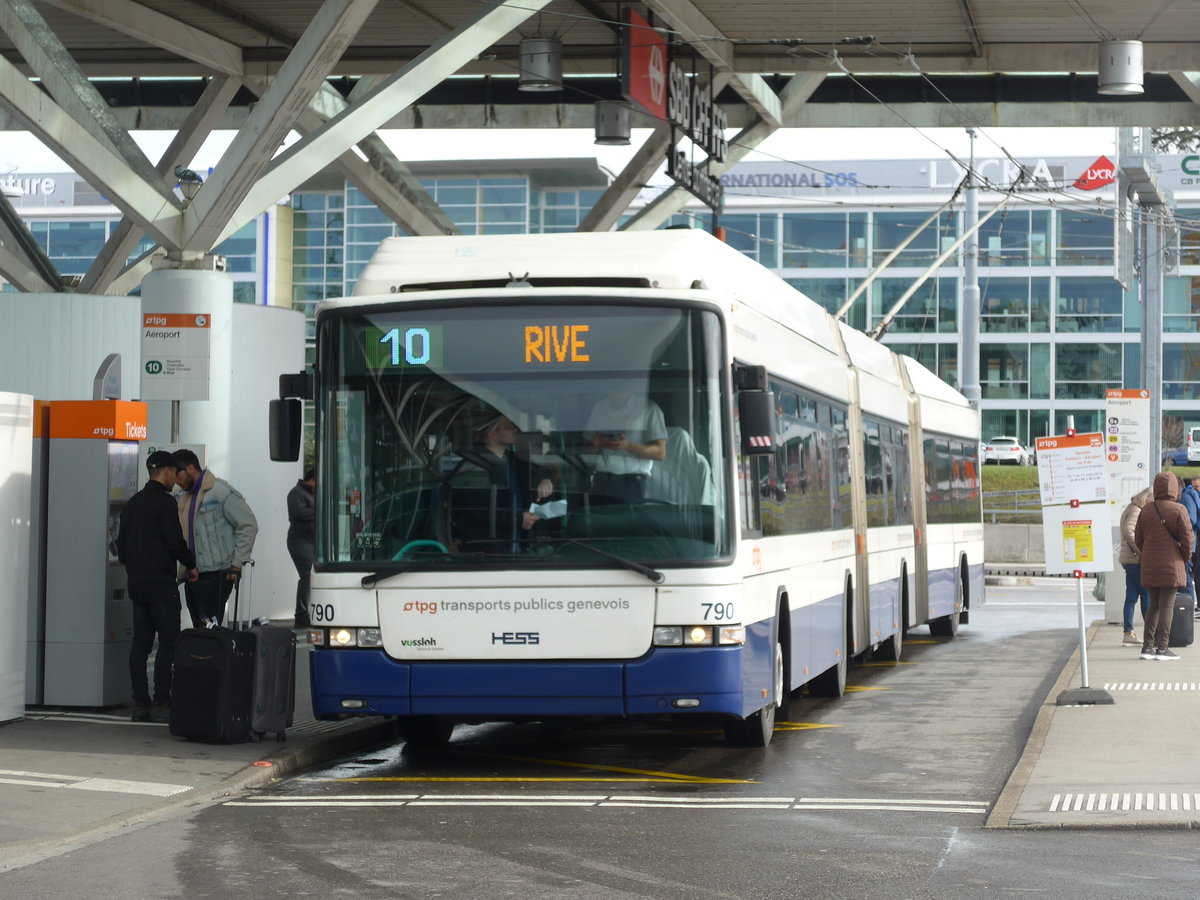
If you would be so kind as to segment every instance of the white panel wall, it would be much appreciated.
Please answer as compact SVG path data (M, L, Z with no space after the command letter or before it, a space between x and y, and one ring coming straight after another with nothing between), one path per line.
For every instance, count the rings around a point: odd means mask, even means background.
M25 688L26 621L28 604L31 475L32 455L33 398L26 394L0 392L0 622L4 623L0 630L0 723L19 718L24 714Z
M300 372L304 366L304 322L302 314L292 310L232 303L232 284L224 273L164 270L150 274L143 283L143 297L159 311L204 311L213 315L211 400L181 403L181 441L206 444L210 468L246 495L261 527L255 548L254 614L289 618L294 608L295 573L286 551L286 494L299 476L301 464L272 463L268 458L267 401L277 396L278 374ZM91 399L94 373L109 352L122 354L122 399L137 399L140 392L140 327L143 298L69 294L38 295L0 293L0 390L27 393L39 399ZM170 402L149 403L149 442L170 442Z

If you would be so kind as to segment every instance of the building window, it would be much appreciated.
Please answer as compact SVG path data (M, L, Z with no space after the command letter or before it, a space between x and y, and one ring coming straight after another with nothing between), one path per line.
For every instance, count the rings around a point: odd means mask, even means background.
M784 213L782 217L782 268L836 268L861 267L866 265L866 213L845 213L821 212L817 213Z
M725 229L725 239L728 244L768 268L777 268L779 264L778 214L771 213L761 214L732 214L722 215L719 219L719 225Z
M1200 265L1200 209L1182 209L1176 210L1176 220L1179 231L1179 264L1184 265Z
M430 195L464 234L527 233L530 229L530 191L527 178L518 176L499 177L426 178L420 181Z
M849 279L840 278L790 278L784 279L792 286L826 309L830 314L835 314L852 292L861 283L861 279ZM865 331L868 299L868 292L864 291L855 301L844 319L850 327Z
M1162 388L1163 399L1178 400L1200 400L1200 344L1164 343L1163 350Z
M1049 245L1050 211L1004 210L987 220L978 231L979 265L986 267L1048 265L1050 260Z
M888 330L893 333L949 333L957 331L957 306L958 284L954 278L930 279L920 286L895 316ZM872 296L871 326L878 324L888 313L900 298L913 285L910 278L880 278L869 288Z
M987 399L1027 399L1029 395L1029 344L1000 344L986 343L980 345L980 375L981 397Z
M981 285L981 332L1031 333L1045 333L1049 331L1050 306L1049 299L1050 287L1048 278L987 278Z
M1058 214L1058 240L1057 261L1059 265L1096 266L1113 264L1114 225L1111 216L1077 210L1060 210Z
M1164 279L1163 331L1168 332L1200 333L1200 277L1172 277Z
M1117 343L1100 344L1061 343L1055 346L1055 397L1059 399L1104 399L1106 389L1122 387L1122 345Z
M1111 278L1068 278L1058 278L1056 330L1060 332L1121 332L1123 325L1123 289Z
M935 373L944 381L953 387L958 387L958 345L949 343L911 343L886 341L887 345L893 352L911 357L931 371Z
M927 267L947 248L956 240L958 231L956 212L943 212L931 223L918 233L893 262L892 266L914 266ZM902 212L874 212L873 217L873 234L872 255L873 264L877 264L902 243L930 216L928 210L914 210ZM952 264L954 260L947 260L947 264Z

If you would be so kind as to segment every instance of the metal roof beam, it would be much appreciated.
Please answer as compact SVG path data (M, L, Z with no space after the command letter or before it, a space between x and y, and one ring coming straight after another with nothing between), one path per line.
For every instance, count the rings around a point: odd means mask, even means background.
M94 186L102 187L111 201L134 220L157 241L168 246L179 246L181 222L176 198L161 182L151 183L133 173L123 158L54 103L45 93L32 83L0 55L0 95L24 128L44 143Z
M646 6L663 20L717 69L732 76L731 85L764 122L772 122L778 127L780 120L780 99L760 75L739 71L731 41L689 0L646 0Z
M653 131L578 226L576 230L580 232L601 232L610 230L664 161L671 139L671 126L667 123L658 120Z
M218 243L227 225L263 173L294 123L310 102L376 5L377 0L325 0L275 78L219 162L208 182L200 188L195 198L185 210L186 234L183 250L206 252ZM262 205L255 214L280 197L280 193Z
M33 293L55 293L62 289L46 281L24 255L13 252L5 245L0 242L0 275L21 291Z
M245 197L216 242L321 170L344 152L346 147L358 142L380 127L442 80L456 72L465 61L473 58L546 6L550 0L506 0L500 4L486 8L456 31L443 37L409 64L382 81L366 95L311 134L288 148L271 161L265 172Z
M370 173L355 165L349 165L370 181L369 188L359 185L381 208L412 233L424 235L459 234L460 230L434 200L408 168L391 150L375 131L358 142L357 146L367 158L366 166ZM354 101L370 93L375 85L374 80L363 78L346 99L330 85L325 84L309 106L314 120L306 133L311 133L327 121L347 110ZM352 151L349 156L362 163ZM403 218L396 217L403 211Z
M27 224L5 195L0 191L0 249L5 255L0 261L0 273L20 289L26 291L56 292L63 290L63 281L56 267L29 229Z
M190 109L187 117L164 152L155 170L166 184L172 185L177 181L173 171L177 164L188 165L211 133L242 83L238 79L226 76L218 76L211 79L197 103ZM80 293L107 292L112 283L123 270L130 255L140 239L141 232L129 217L124 217L114 228L101 251L82 279L79 288Z
M677 185L672 185L645 207L624 226L622 230L652 230L658 227L687 204L692 195ZM710 176L717 177L730 169L771 134L778 130L778 126L761 120L742 130L730 143L726 161L722 163L716 163L710 160L703 164L703 168ZM782 107L781 112L784 119L806 103L824 79L824 74L809 73L792 77L781 92Z
M128 35L192 61L215 73L240 76L244 69L241 48L159 12L146 5L129 3L117 4L109 0L40 0L45 3L123 34Z
M1200 104L1200 72L1182 71L1174 71L1169 73L1171 77L1190 99L1194 103Z
M145 155L113 115L107 103L79 69L70 54L29 0L6 0L0 7L0 30L7 34L32 70L63 111L120 155L138 176L149 181L154 170ZM164 191L164 199L174 200L174 196Z

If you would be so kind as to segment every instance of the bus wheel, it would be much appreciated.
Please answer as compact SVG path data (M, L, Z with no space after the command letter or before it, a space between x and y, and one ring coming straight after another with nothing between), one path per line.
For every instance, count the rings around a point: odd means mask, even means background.
M962 611L965 607L965 586L960 575L958 590L958 610L951 614L931 620L929 624L931 635L935 637L948 638L954 638L958 630Z
M954 638L958 630L960 619L960 612L954 612L956 613L931 620L929 624L931 635L935 637L948 638Z
M774 695L769 704L744 719L727 720L724 729L727 745L735 747L765 747L771 740L775 726L777 709L783 705L785 688L784 681L784 661L782 645L777 635L774 643L773 674Z
M406 744L405 749L433 748L443 746L449 742L454 728L453 721L429 715L420 715L416 716L402 716L398 718L398 729Z
M904 628L902 624L898 631L880 643L872 655L875 660L890 662L899 662L902 655Z
M846 688L848 668L848 653L843 649L836 664L813 678L808 683L808 691L811 696L838 698L843 696Z

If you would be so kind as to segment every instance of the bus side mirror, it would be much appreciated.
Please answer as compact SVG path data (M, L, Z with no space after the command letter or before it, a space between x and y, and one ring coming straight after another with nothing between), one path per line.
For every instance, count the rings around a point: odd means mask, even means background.
M738 394L741 441L741 451L743 455L768 455L775 453L776 415L775 393L768 391L744 391Z
M269 453L272 461L293 462L299 460L303 415L302 402L298 399L271 399L269 407Z

